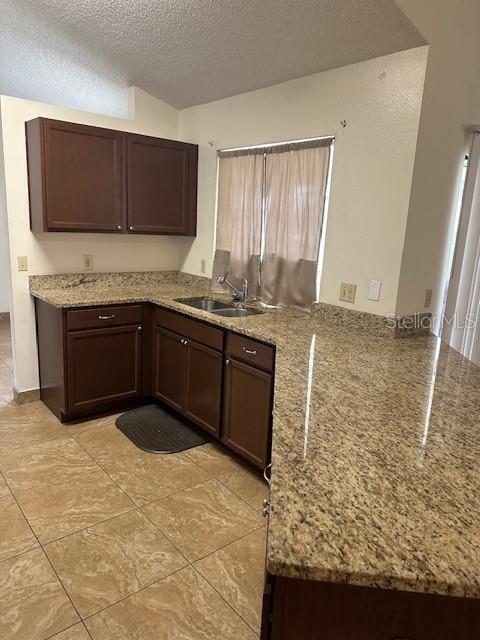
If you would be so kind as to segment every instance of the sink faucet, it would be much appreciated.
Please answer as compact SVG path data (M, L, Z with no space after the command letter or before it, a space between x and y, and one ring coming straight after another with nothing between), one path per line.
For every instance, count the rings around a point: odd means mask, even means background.
M242 289L238 289L231 283L228 280L225 276L218 276L216 280L217 283L227 285L233 292L233 300L242 303L246 303L248 299L248 280L245 278L242 279Z

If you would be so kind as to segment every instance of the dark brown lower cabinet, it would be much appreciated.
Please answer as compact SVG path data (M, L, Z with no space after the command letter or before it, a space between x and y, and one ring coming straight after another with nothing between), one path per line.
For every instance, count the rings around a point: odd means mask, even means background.
M61 309L35 299L36 310L41 399L62 422L78 420L113 411L125 410L140 402L150 402L154 397L188 419L261 470L270 462L271 418L274 358L274 347L179 313L149 304L124 304Z
M264 469L269 464L269 449L272 401L272 374L243 363L233 358L226 358L225 363L225 373L222 440L225 444L260 469Z
M187 354L184 344L184 339L180 336L164 328L156 327L155 332L155 352L154 395L161 400L176 410L181 412L185 404L185 396L186 358Z
M67 332L67 399L67 412L90 409L98 409L101 405L123 400L141 397L141 327L136 325Z
M220 432L222 369L223 358L222 353L201 344L188 340L186 345L187 351L185 414L185 415L212 435L219 437Z
M156 350L154 381L154 395L168 405L184 415L214 436L219 436L220 424L222 371L222 353L161 327L156 327L155 351Z
M262 640L471 640L480 637L480 600L347 585L269 576L264 603L262 631Z
M143 341L144 327L150 332L149 308L141 305L115 305L69 309L60 309L40 300L35 299L41 399L62 422L80 419L130 407L150 391L149 385L145 386L145 374L141 367L149 360L143 350L150 347L150 339Z

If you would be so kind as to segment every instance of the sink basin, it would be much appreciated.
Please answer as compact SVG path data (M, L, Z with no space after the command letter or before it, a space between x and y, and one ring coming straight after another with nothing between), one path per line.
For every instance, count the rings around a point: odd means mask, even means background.
M248 309L238 308L225 308L221 309L216 309L212 311L212 313L219 316L237 318L248 317L246 316L262 314L263 312L259 310Z
M196 297L192 298L178 299L176 301L191 307L211 312L215 310L222 310L231 309L231 304L225 303L215 300L203 297Z

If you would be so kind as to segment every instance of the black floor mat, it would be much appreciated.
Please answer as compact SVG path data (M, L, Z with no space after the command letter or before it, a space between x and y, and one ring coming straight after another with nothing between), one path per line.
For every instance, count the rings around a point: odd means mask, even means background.
M191 425L175 414L160 406L153 404L130 410L118 417L116 421L116 427L133 442L136 446L145 451L159 453L176 453L197 446L202 445L210 441L207 437L197 431Z

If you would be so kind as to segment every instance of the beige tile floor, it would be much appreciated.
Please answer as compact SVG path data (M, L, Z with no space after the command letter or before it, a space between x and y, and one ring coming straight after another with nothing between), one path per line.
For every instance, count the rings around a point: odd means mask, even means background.
M210 444L179 454L163 456L141 452L114 427L115 415L70 426L61 425L40 401L20 406L13 403L11 350L8 321L0 318L0 636L1 640L254 640L259 636L266 533L260 507L268 489L261 478L222 449Z

